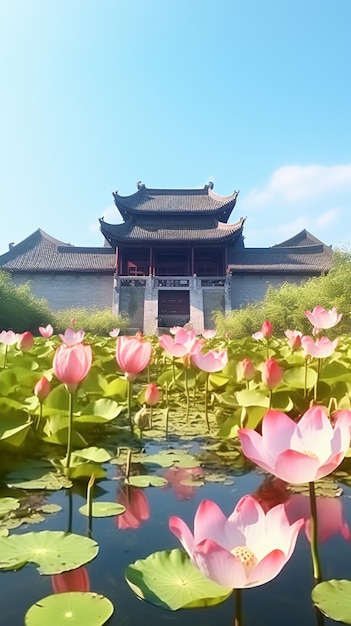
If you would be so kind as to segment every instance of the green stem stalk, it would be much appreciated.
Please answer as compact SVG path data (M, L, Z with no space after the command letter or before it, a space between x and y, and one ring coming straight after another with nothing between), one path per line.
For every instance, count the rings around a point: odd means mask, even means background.
M321 571L321 567L318 548L318 526L317 511L315 490L315 486L313 481L309 483L310 508L311 518L311 552L313 571L313 576L316 583L320 582L322 577Z
M209 378L209 374L207 371L206 375L205 384L205 416L207 428L208 432L210 432L210 427L208 415L208 396Z
M134 436L134 429L132 419L132 381L128 379L127 394L127 402L128 418L130 429L131 435Z
M70 467L72 448L73 426L73 394L70 390L69 393L69 410L68 433L67 445L66 464L66 469L69 469Z
M235 613L234 626L241 626L243 625L242 616L242 590L240 589L234 589L235 607Z

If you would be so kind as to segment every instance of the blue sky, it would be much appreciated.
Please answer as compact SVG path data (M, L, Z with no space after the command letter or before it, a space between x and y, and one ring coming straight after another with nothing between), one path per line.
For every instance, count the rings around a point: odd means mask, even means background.
M350 0L0 0L0 77L2 88L0 103L0 186L2 209L0 253L7 252L9 242L18 243L39 227L56 238L77 245L103 245L97 219L103 215L108 223L120 221L110 193L116 190L124 196L135 192L138 180L153 188L196 188L212 179L215 193L228 196L235 189L241 190L231 222L246 216L245 231L247 247L275 245L305 228L328 245L351 247L351 161Z

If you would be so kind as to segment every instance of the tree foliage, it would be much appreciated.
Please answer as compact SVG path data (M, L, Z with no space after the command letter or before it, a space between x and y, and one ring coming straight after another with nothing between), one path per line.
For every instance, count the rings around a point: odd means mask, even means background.
M311 325L304 314L304 310L312 310L316 305L320 305L327 309L337 306L339 312L343 313L343 318L339 324L328 332L328 337L351 333L351 251L335 250L333 258L333 264L329 273L323 276L310 278L299 285L286 282L279 288L269 287L264 300L249 305L244 308L236 310L225 316L219 311L214 312L213 317L219 334L228 334L234 338L240 338L252 334L261 328L262 323L267 319L273 324L275 336L282 336L286 329L299 330L306 334L311 334Z

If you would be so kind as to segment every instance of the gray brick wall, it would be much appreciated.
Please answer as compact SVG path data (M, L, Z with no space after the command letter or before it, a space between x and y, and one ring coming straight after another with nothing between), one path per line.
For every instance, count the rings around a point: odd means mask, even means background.
M214 329L214 324L212 318L213 311L218 310L224 313L224 288L204 288L203 291L204 313L204 329Z
M12 274L12 281L18 286L24 283L29 282L31 290L35 297L40 298L45 298L48 302L50 307L55 311L72 307L78 307L103 309L112 307L113 289L113 277L108 275L86 274L16 274Z
M261 301L264 298L269 286L276 288L280 288L283 283L301 284L304 279L301 275L295 275L251 274L233 274L231 285L231 303L232 309L237 309L251 302Z
M130 319L130 328L143 330L144 318L144 295L145 291L144 287L130 286L132 287L122 286L120 290L119 309L120 313L125 312Z

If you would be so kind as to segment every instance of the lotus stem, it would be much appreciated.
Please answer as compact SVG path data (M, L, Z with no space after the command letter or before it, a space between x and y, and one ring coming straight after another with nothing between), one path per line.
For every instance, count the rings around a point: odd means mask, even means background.
M304 398L306 398L307 392L307 375L308 371L307 364L307 358L305 358L304 375Z
M189 417L190 404L189 389L188 373L188 369L185 365L184 371L185 377L185 383L186 403L186 421L188 421Z
M210 432L210 427L208 415L208 396L209 378L209 374L207 371L206 375L205 384L205 416L207 428L208 432Z
M126 478L128 481L130 474L131 468L132 454L132 450L130 449L128 449L126 463L126 467L125 472Z
M311 553L313 569L313 576L316 583L320 582L322 577L321 572L321 567L318 548L318 526L317 511L315 489L315 485L312 480L309 484L310 510L311 516Z
M273 390L271 389L269 389L269 405L268 409L271 410L272 406L273 394Z
M168 436L168 432L169 418L169 408L167 405L166 412L165 430L165 438L169 437Z
M132 381L128 379L127 394L127 402L128 418L130 429L131 435L134 436L134 428L132 418L132 391L133 393Z
M242 590L240 589L234 589L235 607L235 613L234 626L241 626L243 625L242 618Z
M319 358L317 358L317 379L314 388L314 399L315 403L317 401L318 393L318 385L320 376L321 366L321 359Z
M95 481L95 474L92 474L88 482L87 487L87 505L88 517L91 518L92 516L93 496L93 489Z
M70 467L72 448L73 425L73 392L69 391L69 410L68 433L67 443L66 464L67 471Z

